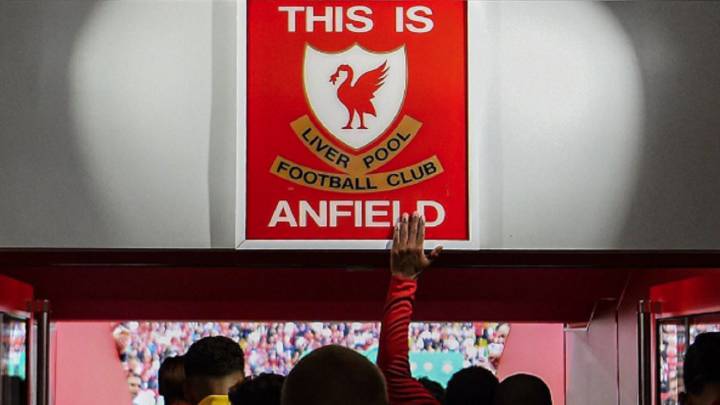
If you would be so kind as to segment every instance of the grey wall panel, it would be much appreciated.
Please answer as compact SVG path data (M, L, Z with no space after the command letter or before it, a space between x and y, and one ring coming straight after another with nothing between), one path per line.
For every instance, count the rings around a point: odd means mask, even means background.
M496 161L496 170L480 174L493 177L487 182L495 182L496 215L502 219L496 239L489 244L501 248L616 248L630 204L629 196L636 172L635 163L638 157L642 135L641 77L632 47L622 27L602 3L586 2L490 2L497 24L497 38L493 41L494 77L496 113L488 118L494 125L481 136L495 139L496 149L488 151Z
M720 113L720 23L720 2L642 2L637 3L606 3L610 10L626 30L635 50L642 74L644 125L641 155L637 161L637 177L631 191L631 204L618 245L625 247L662 247L720 249Z
M231 1L79 1L56 2L38 1L5 1L0 5L3 78L2 132L0 136L0 191L0 246L114 247L233 247L235 95L235 3Z

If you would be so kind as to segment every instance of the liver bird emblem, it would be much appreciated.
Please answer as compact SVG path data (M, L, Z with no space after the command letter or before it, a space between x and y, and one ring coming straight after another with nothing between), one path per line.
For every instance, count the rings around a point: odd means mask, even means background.
M328 52L316 49L307 43L303 66L303 87L308 105L316 121L326 133L349 148L358 151L368 146L386 134L401 112L407 91L408 79L408 71L406 50L404 46L385 52L368 50L357 44L339 52Z
M351 66L347 64L342 64L338 66L334 74L331 75L330 81L334 86L340 78L341 72L345 72L345 78L340 84L337 89L337 97L344 106L348 114L347 124L341 129L353 129L352 124L356 113L359 118L359 125L356 129L366 129L364 118L364 114L369 114L376 117L376 111L372 101L375 96L375 92L383 86L386 75L389 69L386 61L376 68L368 71L361 75L353 85L354 72Z

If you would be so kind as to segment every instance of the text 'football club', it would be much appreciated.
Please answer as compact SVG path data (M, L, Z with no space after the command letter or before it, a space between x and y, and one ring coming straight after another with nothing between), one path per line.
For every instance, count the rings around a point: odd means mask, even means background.
M310 6L306 7L298 6L278 6L278 11L287 14L287 32L314 32L318 31L327 33L338 32L366 33L372 30L375 24L372 18L373 10L369 6L359 5L350 7L334 6L316 7ZM432 9L425 6L414 6L409 8L395 7L395 32L401 33L407 31L413 33L428 33L434 28L434 22L431 17Z

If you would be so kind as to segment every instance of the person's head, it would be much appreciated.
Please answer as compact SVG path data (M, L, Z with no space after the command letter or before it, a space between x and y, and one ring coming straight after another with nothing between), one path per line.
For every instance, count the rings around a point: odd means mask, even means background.
M492 372L483 367L477 366L464 368L453 375L448 383L445 395L445 404L450 405L491 405L498 385L498 379Z
M185 375L184 392L185 399L192 404L196 404L209 395L227 395L230 388L244 379L244 354L238 343L226 337L216 336L203 338L192 344L183 358Z
M229 397L232 405L280 405L281 401L281 392L285 376L274 374L263 373L256 377L249 378L231 389Z
M430 392L433 397L441 404L445 404L445 390L440 383L437 382L426 377L422 377L418 379L418 380L428 392Z
M167 357L162 363L158 371L159 394L163 396L165 405L178 405L185 404L183 389L185 378L183 356Z
M712 332L698 335L693 344L689 346L686 353L683 368L683 376L685 392L681 394L681 403L685 405L720 405L720 332Z
M539 378L535 376L527 374L516 374L505 379L499 384L496 392L494 404L497 405L552 405L551 393L547 385Z
M283 385L282 394L282 405L335 405L339 404L348 405L388 405L388 399L385 381L379 369L367 359L353 350L332 344L315 350L299 361L290 372Z
M141 387L141 379L139 375L134 373L129 373L127 379L129 390L131 394L132 398L134 398L139 394Z

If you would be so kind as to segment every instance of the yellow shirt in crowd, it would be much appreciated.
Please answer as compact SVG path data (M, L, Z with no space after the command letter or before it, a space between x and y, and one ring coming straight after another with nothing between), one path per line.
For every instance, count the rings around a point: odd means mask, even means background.
M230 405L229 397L226 395L210 395L203 399L198 405Z

